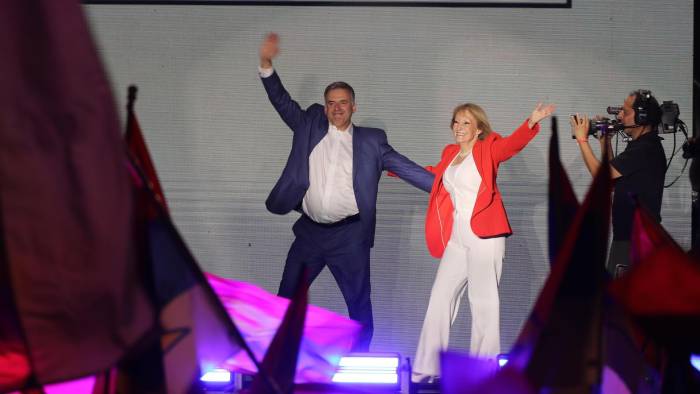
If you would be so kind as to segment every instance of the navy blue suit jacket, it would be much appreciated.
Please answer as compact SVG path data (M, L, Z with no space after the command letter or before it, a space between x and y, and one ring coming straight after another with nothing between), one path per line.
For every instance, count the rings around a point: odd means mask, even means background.
M283 86L278 74L274 72L271 76L261 79L271 102L283 120L293 132L293 137L291 151L282 174L266 200L266 206L269 211L276 214L285 214L293 210L301 210L301 203L309 186L309 157L313 149L328 132L329 123L322 105L314 104L304 110L293 100ZM431 191L434 175L397 152L388 144L386 134L382 129L360 127L353 125L353 187L363 229L363 233L367 235L367 239L373 246L376 217L376 206L378 183L383 170L389 170L411 184L427 192Z

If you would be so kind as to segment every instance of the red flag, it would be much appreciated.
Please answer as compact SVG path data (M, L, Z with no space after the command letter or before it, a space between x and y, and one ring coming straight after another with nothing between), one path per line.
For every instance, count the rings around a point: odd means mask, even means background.
M639 205L634 214L630 246L630 264L635 266L655 252L658 248L675 243L662 228L654 218L644 209ZM643 329L623 311L625 319L617 319L618 323L612 332L618 335L625 335L633 341L638 352L642 352L647 364L653 366L659 371L663 370L666 357L665 349L646 335ZM626 365L630 365L629 360L624 360ZM620 354L620 350L616 349L615 353ZM638 201L634 201L638 206ZM618 309L622 310L621 305Z
M135 259L131 228L132 208L131 190L123 164L124 148L110 87L87 26L81 5L76 0L7 0L0 7L0 99L0 210L8 288L11 293L27 354L31 381L41 384L77 377L109 368L125 355L154 325L153 314Z
M206 372L219 366L229 358L244 351L257 366L257 362L244 340L210 285L170 218L155 167L151 160L133 108L137 88L131 87L129 91L128 118L126 135L131 159L133 179L137 196L139 215L135 221L142 226L139 232L142 236L143 250L152 277L155 303L160 313L159 319L163 332L161 339L162 359L168 394L190 392L200 387L199 378Z
M602 323L602 303L605 275L605 264L610 211L610 196L611 184L608 163L604 159L582 206L578 211L564 239L551 270L533 310L511 352L509 364L520 369L537 388L594 388L600 385L602 361L601 341Z
M8 391L15 388L24 387L27 383L31 375L31 368L27 351L16 311L14 306L13 297L10 289L7 272L7 264L4 256L0 255L0 392ZM2 243L2 237L0 234L0 253L5 249Z
M143 171L143 178L136 178L147 182L147 186L152 192L156 202L162 206L166 212L169 212L162 187L157 176L155 167L148 150L137 118L134 109L134 103L136 98L137 88L131 85L128 90L127 119L125 138L132 159L135 163L137 167Z
M632 237L632 267L627 274L611 283L610 291L630 315L634 316L645 331L659 343L675 348L689 349L700 351L700 278L700 262L685 254L682 249L658 223L642 208L638 205L635 215Z
M636 265L645 259L657 249L663 247L674 247L682 252L682 249L663 228L651 215L647 210L640 205L638 201L635 201L636 208L634 213L630 247L631 261L631 265Z

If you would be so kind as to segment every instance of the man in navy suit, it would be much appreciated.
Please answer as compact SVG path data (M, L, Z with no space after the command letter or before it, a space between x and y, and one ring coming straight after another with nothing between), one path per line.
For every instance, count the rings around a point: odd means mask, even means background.
M289 158L281 176L265 202L269 211L278 214L286 214L293 210L301 211L302 215L292 228L296 238L289 250L278 294L290 298L304 267L308 268L309 284L316 278L324 266L328 266L338 285L347 305L350 318L359 321L363 327L355 351L368 351L373 332L373 321L370 294L370 249L373 245L376 217L376 203L379 180L383 170L389 170L416 187L429 192L432 186L434 175L395 151L389 144L384 130L352 125L351 118L356 109L354 89L345 82L333 82L324 91L325 106L314 104L304 110L288 95L272 65L272 59L279 53L279 37L271 32L260 46L260 76L271 103L284 121L294 133Z

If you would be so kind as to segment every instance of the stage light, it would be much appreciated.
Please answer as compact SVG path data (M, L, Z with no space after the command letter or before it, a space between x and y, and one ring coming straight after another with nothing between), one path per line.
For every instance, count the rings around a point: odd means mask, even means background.
M215 369L205 373L200 379L202 382L209 383L216 383L223 384L231 382L231 372L225 369Z
M400 355L395 353L352 353L341 358L338 369L332 379L333 383L344 384L381 386L388 389L400 389Z
M350 356L342 357L339 363L339 367L346 368L367 368L390 369L396 369L399 365L398 355L394 356Z
M236 385L233 379L234 375L228 370L218 368L220 369L213 369L205 373L200 377L200 388L202 392L231 393L235 392Z
M501 367L505 366L508 362L508 355L506 354L499 354L497 357L497 359L499 367Z
M337 371L333 378L333 382L338 383L358 383L381 384L394 384L398 383L398 375L394 372L368 371Z
M692 366L698 371L700 371L700 354L691 354L690 361Z

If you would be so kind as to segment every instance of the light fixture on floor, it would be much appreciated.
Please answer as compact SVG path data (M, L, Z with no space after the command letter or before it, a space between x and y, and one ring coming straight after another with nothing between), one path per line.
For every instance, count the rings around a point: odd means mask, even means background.
M206 372L200 379L201 387L206 391L233 392L234 387L233 374L229 370L223 369L213 369Z
M400 389L400 355L396 353L351 353L341 358L338 369L332 379L335 384L362 385L371 385L378 388L380 387L388 389Z

